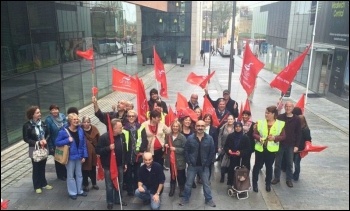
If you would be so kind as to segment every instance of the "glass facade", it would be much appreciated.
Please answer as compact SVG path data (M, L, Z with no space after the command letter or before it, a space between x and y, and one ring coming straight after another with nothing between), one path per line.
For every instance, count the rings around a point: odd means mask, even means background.
M22 139L22 125L26 121L25 114L27 108L32 105L38 105L41 109L42 117L45 118L49 113L49 106L57 103L62 113L66 113L67 108L73 106L81 108L91 103L91 89L93 84L99 89L98 98L102 97L112 92L111 85L111 67L117 67L122 71L133 75L137 73L140 77L147 72L139 68L129 68L137 66L137 56L123 56L121 46L116 45L116 40L125 40L129 37L125 19L120 18L120 11L112 14L105 13L104 18L99 22L102 29L101 35L91 22L95 21L89 2L69 1L24 2L14 1L1 1L1 8L1 140L2 149ZM76 55L76 50L85 50L94 46L94 77L92 77L92 62L84 60ZM104 7L104 11L112 11L112 9ZM98 43L94 40L105 40ZM115 40L108 41L111 36ZM98 33L95 37L93 32Z
M168 12L162 12L149 8L143 7L141 8L142 22L142 35L141 50L143 62L145 64L153 58L153 46L155 46L157 53L164 63L177 63L177 59L180 58L183 64L190 64L191 40L191 20L192 2L188 1L168 2Z

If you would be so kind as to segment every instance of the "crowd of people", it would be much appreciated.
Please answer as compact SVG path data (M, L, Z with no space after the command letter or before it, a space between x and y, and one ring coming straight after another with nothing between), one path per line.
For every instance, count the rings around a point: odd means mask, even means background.
M284 104L285 113L281 114L277 106L268 106L265 111L265 120L252 121L250 110L241 111L242 119L238 119L239 114L238 103L230 97L230 90L224 90L222 97L216 100L211 99L206 88L205 95L213 106L220 125L214 127L212 114L203 112L198 103L198 94L192 94L188 102L188 107L196 113L197 118L184 114L175 118L170 124L166 124L165 119L168 113L168 108L165 102L161 100L156 89L151 89L148 104L147 121L139 123L138 116L131 101L121 100L108 112L102 112L94 95L92 99L95 115L100 121L106 125L107 132L101 135L96 126L91 124L91 117L83 116L80 120L78 109L73 107L68 109L67 116L59 111L59 107L54 104L49 107L50 113L46 120L42 120L39 106L31 106L27 111L28 122L23 125L23 140L29 144L29 156L32 158L35 144L38 143L49 150L50 155L54 155L55 148L64 145L69 145L69 160L66 166L56 161L55 166L57 178L66 182L68 196L74 201L79 196L87 197L89 190L99 190L96 181L96 173L97 159L100 159L104 172L107 208L112 210L114 204L128 206L123 199L123 190L129 195L140 198L144 205L150 205L151 209L160 209L160 196L163 192L165 180L164 170L169 170L164 164L164 159L169 159L170 173L170 190L168 196L173 198L177 185L179 188L180 206L185 206L189 203L192 188L197 188L196 182L202 184L205 202L209 207L216 207L211 191L211 175L214 162L220 162L221 171L220 184L226 181L229 187L234 186L234 169L238 166L246 166L250 171L251 167L251 156L255 151L255 161L252 171L252 186L254 192L258 192L258 174L264 164L266 168L265 188L267 192L271 192L271 186L280 182L281 169L286 168L286 183L289 188L293 187L292 180L298 181L300 174L300 164L301 158L299 153L303 148L306 140L312 140L305 118L299 110L289 101ZM33 168L32 175L34 189L37 194L41 194L43 189L54 189L47 182L45 175L45 169L47 158L37 163L32 159ZM117 186L111 174L113 164L118 169Z

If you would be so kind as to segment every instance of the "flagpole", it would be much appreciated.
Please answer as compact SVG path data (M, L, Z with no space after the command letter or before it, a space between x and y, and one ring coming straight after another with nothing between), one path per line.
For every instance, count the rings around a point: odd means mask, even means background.
M311 51L309 63L309 68L308 72L307 83L305 95L305 100L304 107L306 106L308 97L309 84L310 78L311 69L313 56L314 43L315 33L316 25L317 21L318 7L318 1L316 1L315 16L314 26L313 30L311 46Z

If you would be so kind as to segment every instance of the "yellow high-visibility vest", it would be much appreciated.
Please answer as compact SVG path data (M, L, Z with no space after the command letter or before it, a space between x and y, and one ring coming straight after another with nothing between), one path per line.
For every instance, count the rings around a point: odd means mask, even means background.
M257 129L262 139L265 139L263 140L267 141L267 150L270 152L277 152L279 149L279 142L275 142L272 140L265 140L269 134L268 133L268 127L267 120L258 120L257 125ZM285 125L285 123L284 121L276 120L275 122L270 129L270 135L276 136L280 134ZM263 152L263 144L259 141L257 141L255 145L255 150L259 152Z

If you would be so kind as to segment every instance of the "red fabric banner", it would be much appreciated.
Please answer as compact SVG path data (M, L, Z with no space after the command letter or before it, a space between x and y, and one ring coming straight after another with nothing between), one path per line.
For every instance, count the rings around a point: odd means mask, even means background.
M87 60L93 60L94 58L93 48L88 49L87 51L83 51L77 50L76 53L77 55Z
M240 78L240 82L242 86L246 92L248 96L251 94L255 87L256 79L258 74L264 66L264 65L252 52L249 46L249 42L246 42L246 45L244 55L242 68Z
M173 147L172 139L170 135L168 135L168 140L169 150L170 152L169 159L171 171L170 170L171 176L171 177L174 181L177 176L176 159L175 151L170 150L170 147Z
M270 86L278 89L284 94L286 93L295 77L303 62L311 46L312 45L309 45L302 54L293 61L287 66L278 74L276 76L270 83Z
M97 181L103 180L104 178L104 171L101 163L100 156L97 156L97 168L96 166L97 170Z
M164 65L157 53L155 47L156 46L153 46L154 62L154 67L156 80L161 83L160 96L165 97L163 98L168 98L167 88L167 84L166 73L164 67Z
M171 124L174 120L175 120L176 116L171 107L172 106L169 106L168 113L165 117L165 123L169 128Z
M115 91L127 92L128 93L137 94L137 80L134 78L132 76L120 71L117 69L113 67L112 70L112 89Z
M188 108L188 102L185 96L184 96L180 93L178 91L177 96L176 107L176 111L177 111L183 108Z
M218 119L216 114L215 109L210 102L207 97L207 96L204 97L203 108L203 116L208 113L212 115L212 120L213 120L212 124L216 127L217 127L221 124L220 123Z
M305 147L303 151L300 152L300 153L301 158L304 158L308 153L309 152L320 152L327 148L327 146L319 145L321 146L316 146L312 145L311 141L306 141L305 143Z
M299 107L302 111L303 115L304 114L305 104L305 94L303 93L301 97L297 103L296 103L295 107Z
M237 119L238 121L242 121L242 117L243 113L242 115L243 109L243 103L241 102L240 106L239 115Z
M243 111L244 110L246 110L251 111L250 106L249 100L247 97Z
M118 173L117 162L115 152L115 150L113 150L111 151L110 162L110 173L112 182L114 186L117 190L119 190L118 177ZM114 140L113 131L111 124L111 122L109 114L107 112L108 128L109 137L110 141L110 144L114 144Z
M142 123L147 120L147 111L149 110L148 105L146 94L143 82L140 78L136 77L138 83L137 90L137 105L138 119L140 123Z
M192 119L191 120L196 122L198 121L198 117L196 113L191 109L187 107L188 108L179 108L179 110L177 110L177 116L178 118L182 118L188 116Z
M189 74L186 80L187 82L191 84L200 86L203 90L206 87L208 82L212 77L215 73L215 71L214 71L209 75L203 76L199 76L192 72Z

